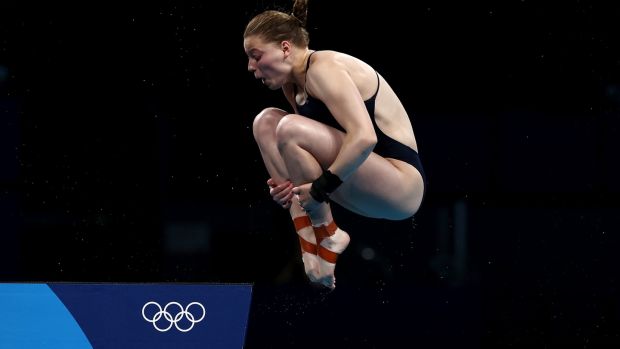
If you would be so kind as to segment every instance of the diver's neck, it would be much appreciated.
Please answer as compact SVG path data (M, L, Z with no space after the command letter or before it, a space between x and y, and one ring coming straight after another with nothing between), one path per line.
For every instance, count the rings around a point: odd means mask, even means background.
M303 89L305 86L306 78L308 63L310 56L314 51L307 48L304 50L300 51L299 59L297 59L297 62L293 68L293 81L299 88Z

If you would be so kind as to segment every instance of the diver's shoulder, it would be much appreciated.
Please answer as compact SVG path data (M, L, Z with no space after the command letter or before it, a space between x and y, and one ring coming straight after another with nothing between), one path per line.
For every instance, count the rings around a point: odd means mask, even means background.
M316 51L313 55L311 64L334 68L337 67L347 68L359 65L366 65L368 64L358 58L347 53L342 52L333 50L323 50L319 51Z

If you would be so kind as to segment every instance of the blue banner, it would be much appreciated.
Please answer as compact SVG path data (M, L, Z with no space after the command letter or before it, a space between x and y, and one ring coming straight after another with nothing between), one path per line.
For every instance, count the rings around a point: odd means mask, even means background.
M34 283L28 284L0 283L0 348L227 348L243 348L251 300L251 285L245 284L106 284L84 283Z

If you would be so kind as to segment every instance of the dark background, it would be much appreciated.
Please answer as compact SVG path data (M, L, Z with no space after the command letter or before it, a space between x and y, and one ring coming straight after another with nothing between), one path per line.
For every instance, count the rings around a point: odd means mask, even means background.
M265 182L268 178L251 134L252 119L261 109L272 105L288 108L281 93L264 89L247 71L242 42L243 27L253 15L266 8L291 8L288 1L238 1L225 4L201 1L46 3L9 0L0 4L0 281L192 282L239 282L255 284L245 348L291 348L314 347L364 348L445 347L610 348L620 345L619 232L620 69L618 8L588 1L543 2L526 0L453 4L445 1L391 2L363 5L356 1L311 1L308 23L312 48L345 51L371 64L389 81L410 113L429 182L425 202L413 220L391 222L357 217L335 205L335 218L353 239L337 265L338 288L328 295L307 285L291 220L271 201Z

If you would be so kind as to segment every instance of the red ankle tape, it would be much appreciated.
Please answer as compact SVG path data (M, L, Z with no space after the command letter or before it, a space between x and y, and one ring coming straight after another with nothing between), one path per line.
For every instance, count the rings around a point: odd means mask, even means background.
M312 225L310 220L308 216L306 215L302 216L300 216L293 219L295 230L298 231L304 228Z
M321 240L325 238L333 235L337 229L338 228L334 221L332 221L332 222L326 225L318 226L319 227L313 226L316 238Z
M317 255L317 245L311 243L305 240L300 236L299 237L300 245L302 252L306 252L311 254L313 255Z
M328 249L324 247L319 245L318 252L318 256L322 259L330 263L335 264L337 261L339 254L329 250Z

